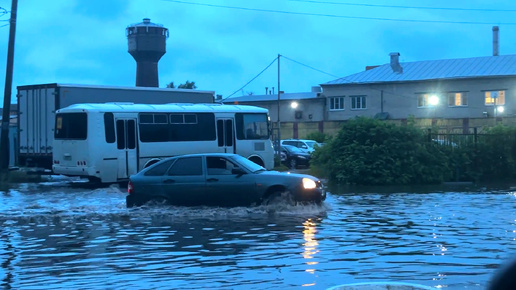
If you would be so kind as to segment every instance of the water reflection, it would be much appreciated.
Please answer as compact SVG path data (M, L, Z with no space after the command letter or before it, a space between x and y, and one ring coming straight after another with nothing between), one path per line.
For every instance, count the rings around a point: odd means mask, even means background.
M203 288L258 289L311 287L315 289L324 289L338 284L388 280L421 284L448 289L483 289L496 268L510 255L516 251L516 195L512 192L431 192L419 194L403 193L346 192L331 194L323 206L231 208L213 208L149 207L126 209L124 203L125 192L115 187L91 190L81 190L44 184L26 184L0 195L0 287L18 289L37 288L43 285L56 289L89 288L93 289L120 288L140 289Z
M304 248L303 256L306 260L307 269L305 271L313 275L316 271L315 266L319 263L313 258L319 251L317 247L319 245L317 239L315 238L316 228L316 224L311 219L307 219L303 224L304 227L303 232L303 236L305 243L303 244ZM315 282L307 284L303 284L304 287L309 286L315 286L316 284Z

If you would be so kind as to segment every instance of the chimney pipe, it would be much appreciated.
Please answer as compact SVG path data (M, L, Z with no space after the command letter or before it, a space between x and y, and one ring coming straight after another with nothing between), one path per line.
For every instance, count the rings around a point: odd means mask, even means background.
M399 61L399 59L400 53L396 52L392 52L391 54L390 52L390 65L394 73L403 73L403 69L400 64Z
M266 90L265 94L268 95L269 90L268 87L265 87L265 92Z
M492 30L493 32L493 56L498 56L499 54L499 27L497 26L493 26Z

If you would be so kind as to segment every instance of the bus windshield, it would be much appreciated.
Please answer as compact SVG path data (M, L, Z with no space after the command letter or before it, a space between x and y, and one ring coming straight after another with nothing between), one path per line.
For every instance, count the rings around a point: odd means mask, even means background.
M240 140L250 140L269 139L268 121L267 114L261 113L236 113L236 120L237 138Z
M87 113L61 113L56 115L55 133L54 136L55 139L80 140L85 140L87 137Z

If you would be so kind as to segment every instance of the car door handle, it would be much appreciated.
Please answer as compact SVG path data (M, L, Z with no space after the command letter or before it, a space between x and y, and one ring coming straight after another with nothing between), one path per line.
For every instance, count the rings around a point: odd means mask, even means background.
M167 179L162 182L164 183L175 183L175 180L171 179Z
M212 182L219 181L219 179L215 178L211 178L207 179L208 182Z

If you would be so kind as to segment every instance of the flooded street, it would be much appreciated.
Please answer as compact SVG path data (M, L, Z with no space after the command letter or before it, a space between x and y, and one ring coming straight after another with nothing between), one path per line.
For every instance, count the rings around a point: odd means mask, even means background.
M289 207L276 205L250 208L194 208L155 206L125 209L125 190L114 187L95 189L77 189L60 182L45 182L37 184L21 184L0 194L0 284L3 289L159 289L183 288L290 289L303 287L322 289L345 283L390 281L407 282L448 289L484 289L498 266L516 254L516 194L511 191L402 193L372 193L356 194L332 192L323 205Z

